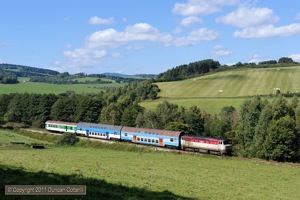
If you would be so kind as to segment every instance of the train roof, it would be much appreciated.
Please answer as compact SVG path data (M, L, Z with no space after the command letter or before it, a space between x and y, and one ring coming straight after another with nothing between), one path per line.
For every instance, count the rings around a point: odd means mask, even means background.
M184 138L188 138L192 139L193 138L197 139L210 140L220 140L224 141L229 140L231 139L225 138L220 138L214 137L204 136L190 135L185 135L181 137Z
M181 131L174 131L166 130L152 129L146 128L130 127L123 127L122 130L122 132L132 132L148 134L158 135L169 136L175 137L179 137L182 133Z
M49 120L44 123L49 124L53 124L62 125L66 125L77 126L77 123L69 122L57 121L51 120Z
M103 124L89 123L83 122L79 122L77 126L80 127L94 128L101 129L116 130L120 131L122 128L122 126L118 126Z

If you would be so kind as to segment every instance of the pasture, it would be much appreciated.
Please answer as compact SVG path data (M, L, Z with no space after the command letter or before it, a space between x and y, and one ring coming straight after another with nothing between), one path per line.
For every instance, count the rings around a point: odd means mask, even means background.
M198 106L201 110L206 112L209 113L219 113L223 107L228 106L232 106L236 108L236 110L240 110L239 109L242 104L247 98L186 98L188 99L180 98L158 98L160 99L149 101L151 100L144 101L140 103L140 105L148 110L155 110L157 106L157 105L162 103L166 100L170 102L171 103L179 105L177 106L182 106L188 108L192 106Z
M161 90L159 96L167 98L196 98L211 97L215 98L230 97L244 97L260 95L268 95L274 93L274 88L280 88L281 93L294 92L300 92L300 66L294 66L292 67L270 68L263 68L259 69L255 68L248 68L238 69L220 72L189 79L180 81L156 83Z
M294 66L292 67L270 68L260 68L262 69L248 68L238 69L214 73L180 81L168 82L160 82L156 83L161 90L159 94L159 99L150 101L148 100L142 102L139 104L147 109L154 110L156 106L166 100L179 106L190 107L194 105L199 107L200 109L209 113L218 113L224 106L233 106L238 110L244 101L254 96L261 95L268 99L273 99L267 96L275 93L274 88L280 88L281 93L294 92L300 92L300 66Z
M74 92L79 94L86 93L97 93L104 89L108 87L119 87L125 85L123 84L116 83L108 84L73 84L65 85L63 84L59 85L57 84L39 83L25 81L29 79L27 78L21 78L19 79L20 83L18 84L0 84L0 94L19 93L30 93L47 94L51 93L56 94L64 93L64 92L73 90Z
M74 198L93 199L214 199L218 198L227 199L298 199L300 195L300 183L299 164L283 164L267 162L258 160L242 159L231 157L212 156L200 154L170 153L161 151L157 152L150 148L139 147L134 151L115 149L116 144L106 144L106 148L93 148L80 146L72 147L53 147L43 150L33 150L1 149L0 160L0 178L2 192L5 184L80 184L87 185L87 195ZM15 199L8 197L1 193L0 199ZM0 130L0 142L3 138L3 130ZM50 199L46 195L37 199ZM60 199L56 195L52 198ZM27 195L28 199L33 198Z

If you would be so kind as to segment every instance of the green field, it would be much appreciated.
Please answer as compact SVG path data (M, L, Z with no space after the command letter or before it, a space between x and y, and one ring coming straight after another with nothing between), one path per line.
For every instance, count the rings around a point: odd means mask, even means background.
M242 97L260 95L268 95L274 93L274 88L280 88L282 93L293 92L300 92L300 66L294 67L268 68L257 69L251 68L238 69L221 72L181 81L169 82L156 83L161 90L160 97L177 98L185 98L208 97ZM224 92L219 92L221 90Z
M156 83L162 91L159 94L160 99L152 101L145 101L139 104L147 109L155 109L156 105L166 100L181 106L190 107L194 105L207 112L212 113L216 113L226 106L234 106L237 110L243 102L248 98L259 95L270 95L274 94L274 88L280 88L281 93L294 92L300 92L300 66L294 66L292 67L270 68L255 69L253 68L248 68L238 69L220 72L180 81L168 82L160 82Z
M188 108L194 105L199 107L202 111L204 111L208 113L218 113L224 107L228 106L232 106L239 110L239 109L242 104L247 98L191 98L187 99L179 98L158 98L160 99L149 101L151 100L141 102L140 105L148 110L155 110L156 106L166 100L179 106L182 106Z
M179 154L164 152L154 152L151 147L136 151L120 150L114 149L114 143L109 147L104 148L66 147L53 147L43 150L23 150L2 148L0 156L0 179L2 190L5 184L80 184L87 185L87 196L80 196L84 199L215 199L219 198L224 199L299 199L300 193L300 181L299 164L283 164L271 163L258 160L253 160L197 154ZM8 197L1 193L0 199L15 199ZM3 130L0 130L0 142L3 138ZM41 197L37 199L49 199L49 197ZM52 198L60 199L58 196Z
M19 79L20 83L18 84L0 84L0 94L19 93L30 93L47 94L51 93L56 94L64 93L64 92L72 90L79 94L84 93L97 93L101 91L105 87L119 87L125 85L123 84L116 83L108 84L74 84L66 85L62 84L62 85L43 83L28 82L26 78L21 78Z

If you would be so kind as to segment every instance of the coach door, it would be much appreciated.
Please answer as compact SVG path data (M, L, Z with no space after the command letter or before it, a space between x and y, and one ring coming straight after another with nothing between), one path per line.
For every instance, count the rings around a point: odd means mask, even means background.
M159 138L159 146L163 146L163 139L161 138Z
M86 130L86 137L89 137L89 130Z
M136 143L136 139L137 141L136 136L137 135L134 135L133 138L133 142Z

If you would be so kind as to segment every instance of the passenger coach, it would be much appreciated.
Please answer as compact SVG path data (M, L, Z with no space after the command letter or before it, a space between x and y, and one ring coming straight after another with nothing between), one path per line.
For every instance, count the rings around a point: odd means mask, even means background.
M121 140L125 141L129 141L134 143L147 144L156 146L167 147L179 148L180 146L180 136L183 134L179 131L171 131L165 130L151 129L143 128L127 127L123 127L121 131Z
M45 129L49 131L61 132L65 132L74 133L75 135L76 131L77 123L66 122L58 121L53 121L49 120L45 122Z
M123 126L116 126L103 124L99 124L89 123L79 122L77 125L77 129L76 133L87 137L91 137L105 139L109 140L110 139L120 140L120 135L122 127Z

